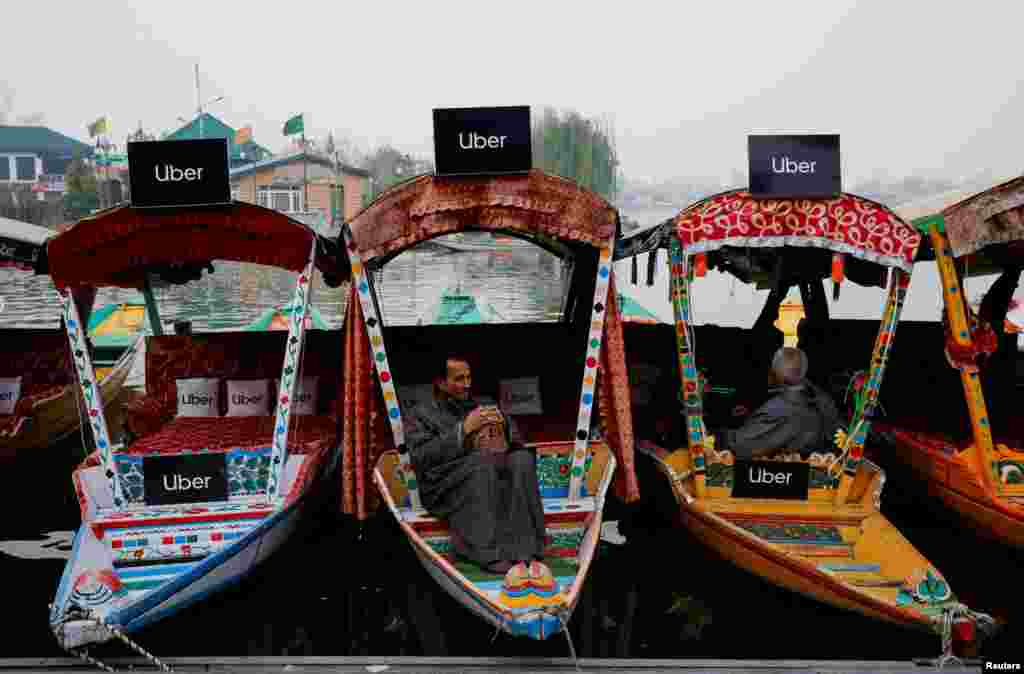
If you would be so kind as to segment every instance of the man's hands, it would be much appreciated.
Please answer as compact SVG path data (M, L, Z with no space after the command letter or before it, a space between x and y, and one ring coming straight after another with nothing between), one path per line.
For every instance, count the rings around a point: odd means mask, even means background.
M475 433L485 425L490 424L497 424L505 422L503 416L497 407L491 406L480 406L473 410L465 419L463 423L463 431L464 435L469 436Z

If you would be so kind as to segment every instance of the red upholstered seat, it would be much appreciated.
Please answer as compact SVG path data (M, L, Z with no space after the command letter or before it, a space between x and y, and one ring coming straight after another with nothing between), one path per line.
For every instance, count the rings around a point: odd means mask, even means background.
M275 418L268 416L255 417L215 417L203 418L189 417L175 418L153 434L137 440L124 452L138 455L171 454L186 450L210 449L223 450L240 447L247 448L271 445ZM339 442L338 422L330 416L303 416L292 417L289 433L289 451L298 454L313 454L326 450Z

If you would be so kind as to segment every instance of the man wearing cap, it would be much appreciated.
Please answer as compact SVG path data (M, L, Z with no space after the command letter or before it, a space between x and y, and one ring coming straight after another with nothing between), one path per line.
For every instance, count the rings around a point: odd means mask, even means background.
M836 406L827 393L806 379L808 359L799 348L784 347L775 352L769 374L771 398L749 416L740 428L720 433L716 443L719 450L729 449L737 459L767 458L781 451L797 451L805 458L815 451L826 451L832 448L834 432L840 427L840 419Z

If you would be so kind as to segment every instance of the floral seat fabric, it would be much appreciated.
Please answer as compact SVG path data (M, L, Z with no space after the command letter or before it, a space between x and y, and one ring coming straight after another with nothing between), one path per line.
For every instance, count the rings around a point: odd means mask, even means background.
M274 418L269 416L254 417L223 417L205 418L185 417L173 419L156 432L138 440L124 450L127 454L145 455L168 454L199 450L224 451L235 448L252 448L270 446L274 429ZM317 454L339 443L338 423L334 418L326 416L297 416L292 418L288 441L289 452L296 454Z
M20 396L13 415L0 415L0 437L7 437L17 434L33 416L34 409L39 403L63 392L64 388L73 382L73 374L69 367L67 339L64 332L58 329L1 329L0 334L0 377L22 377Z

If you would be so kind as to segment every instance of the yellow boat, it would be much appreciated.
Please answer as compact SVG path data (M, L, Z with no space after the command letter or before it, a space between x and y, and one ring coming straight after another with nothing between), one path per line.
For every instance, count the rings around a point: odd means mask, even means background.
M957 194L949 204L907 211L916 227L929 238L930 246L919 259L936 259L944 291L945 361L957 371L962 389L958 396L965 401L971 425L967 438L958 432L942 433L935 414L910 414L906 400L902 409L890 402L890 420L879 427L895 445L894 457L912 469L941 504L965 518L978 534L1024 550L1024 426L1018 413L991 422L982 383L985 365L984 354L995 349L994 333L977 319L964 296L964 279L970 276L998 272L1008 261L1024 262L1024 175L972 196Z
M107 304L91 312L88 319L88 334L93 347L93 359L96 375L102 378L110 372L126 350L135 343L144 331L146 318L146 306L141 296L131 301Z
M872 618L943 634L945 647L954 637L953 622L958 641L970 642L976 622L988 625L990 619L961 605L944 577L879 510L885 475L879 467L864 459L863 450L921 236L886 207L849 193L830 200L760 201L744 190L734 190L699 201L653 231L619 242L616 258L623 259L663 247L670 248L671 292L675 318L676 353L672 357L683 412L670 412L682 427L677 437L684 447L642 439L637 446L670 482L677 505L676 517L693 535L730 562L777 585L828 604ZM734 494L742 476L730 451L717 451L705 425L706 393L713 389L696 366L708 364L696 352L691 313L691 278L702 278L710 268L728 272L745 282L774 284L759 325L770 325L791 284L799 284L805 293L804 308L819 306L812 295L830 275L837 284L849 278L863 285L888 286L888 297L870 363L867 392L845 432L838 433L835 447L822 447L808 458L784 451L770 461L738 464L741 470L805 474L808 485L789 494L755 497ZM755 368L737 345L725 344L721 335L695 340L731 361L734 377ZM657 350L629 345L629 368L658 364Z

